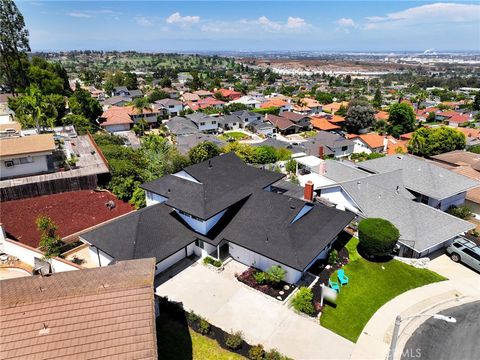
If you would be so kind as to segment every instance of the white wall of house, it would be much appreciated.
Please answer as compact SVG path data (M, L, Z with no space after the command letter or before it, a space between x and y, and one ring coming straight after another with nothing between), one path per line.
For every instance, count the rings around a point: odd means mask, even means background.
M359 213L359 210L354 202L348 194L339 186L333 186L335 187L323 188L322 187L320 196L326 199L332 203L335 204L337 209L344 210L349 210L355 213Z
M49 153L44 153L36 154L32 156L25 155L2 157L0 160L0 178L7 178L12 177L27 176L32 174L36 174L48 171L48 167L47 156L52 154L51 152ZM13 166L6 166L11 164L10 161L13 161Z
M182 110L183 112L183 104L178 104L180 105L171 105L167 106L167 110L169 115L171 116L175 116L179 115Z
M236 260L244 264L249 266L253 266L263 271L265 271L269 268L274 265L280 265L285 271L286 269L285 281L289 283L297 283L300 279L302 275L302 272L289 267L285 265L279 263L266 257L235 244L229 242L229 252L231 257Z
M126 131L130 130L130 124L117 124L115 125L107 125L104 127L106 131L112 133L120 131Z
M172 255L161 261L156 264L155 275L156 275L165 270L179 261L186 257L186 253L185 248L183 248L178 251Z
M109 264L115 259L113 258L96 247L92 245L90 245L89 250L89 255L91 259L98 267L110 265Z
M210 132L217 131L218 129L218 121L216 118L212 117L206 117L201 119L197 122L195 122L198 127L200 131Z
M2 230L0 233L0 251L5 253L9 255L17 257L20 261L33 267L35 266L35 258L39 259L43 259L44 256L42 252L29 246L20 243L6 238ZM51 258L50 261L51 267L53 272L60 272L78 270L79 267L69 262L62 259L56 258Z
M167 198L157 194L153 193L149 191L145 191L146 201L146 206L150 206L156 204L165 202L167 199Z
M337 158L339 158L351 155L353 152L354 154L354 145L349 145L349 146L334 148L334 156Z
M200 246L200 247L195 245L193 246L193 250L194 254L202 258L203 258L210 255L208 254L212 254L212 256L217 257L217 247L210 244L201 240L197 240L197 241Z
M175 210L190 227L195 231L201 234L206 235L211 228L219 221L226 211L226 209L222 211L214 216L206 220L201 219L192 217L191 215L184 212L181 212L176 209Z
M428 201L428 205L435 208L439 208L440 210L445 211L451 206L459 206L464 204L465 202L466 192L462 192L462 193L457 194L439 201L439 200L433 198L429 198Z

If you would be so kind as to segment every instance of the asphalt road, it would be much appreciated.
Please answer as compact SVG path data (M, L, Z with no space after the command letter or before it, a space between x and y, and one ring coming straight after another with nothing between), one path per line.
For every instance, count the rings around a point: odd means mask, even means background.
M441 314L456 317L457 323L450 323L440 320L430 318L418 328L407 342L402 352L402 359L441 360L475 360L480 359L480 301L474 302L442 311Z

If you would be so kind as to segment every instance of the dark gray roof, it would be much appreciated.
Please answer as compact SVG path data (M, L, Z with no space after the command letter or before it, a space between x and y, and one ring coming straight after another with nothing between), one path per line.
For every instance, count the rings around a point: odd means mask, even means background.
M272 124L268 122L257 122L248 125L258 130L263 129L270 128L274 128L276 127Z
M365 161L358 164L358 167L375 173L386 173L401 169L401 177L403 181L403 185L408 189L428 196L438 200L446 198L471 189L480 185L480 183L464 176L443 168L419 158L409 155L398 154L376 159Z
M141 90L135 89L137 90L128 90L128 91L130 95L130 96L135 97L139 97L143 96L143 94Z
M293 152L293 153L304 152L304 148L300 145L293 145L290 143L272 138L268 138L263 141L257 143L253 143L250 145L255 146L271 146L277 149L281 148L285 148Z
M323 131L319 131L315 137L307 139L305 145L310 144L318 146L322 145L329 148L332 152L335 148L346 146L353 146L354 142L339 135L329 132Z
M233 115L239 116L242 120L245 120L247 118L256 117L260 117L261 120L264 117L261 114L245 110L240 110L238 111L232 112L232 116Z
M225 116L220 116L218 119L219 124L225 125L226 124L230 124L234 123L241 124L243 123L243 121L239 116L235 115L223 115Z
M204 113L196 112L198 113L187 114L186 117L196 123L200 122L202 119L206 118L209 120L211 120L211 117L208 115L202 114Z
M158 100L153 103L165 106L174 105L174 106L178 105L182 105L184 104L180 101L173 99L169 98L165 98L165 99Z
M186 118L178 116L175 116L166 123L166 125L171 133L176 134L174 135L181 136L188 135L198 133L199 131L196 125L190 120Z
M132 100L133 99L129 96L120 95L118 96L114 96L106 99L101 102L102 105L113 105L117 104L121 102L131 102Z
M89 243L97 247L109 255L113 257L116 261L121 260L138 259L142 258L155 257L158 262L171 255L183 247L195 241L195 235L181 220L174 210L169 207L162 204L156 204L129 214L86 233L80 236Z
M206 134L197 131L194 134L190 133L190 135L181 136L177 137L176 141L177 141L176 147L182 154L186 154L193 147L204 142L211 142L215 144L220 147L226 146L226 142L220 139L216 135Z
M295 218L307 203L301 200L275 193L261 190L256 190L250 197L220 236L229 241L282 263L298 270L303 271L314 259L341 231L355 216L351 213L342 211L317 204L313 205L311 210L294 222Z
M282 174L257 168L247 165L232 152L218 156L204 162L187 167L183 170L199 182L199 183L183 179L173 175L168 175L153 181L143 184L141 188L168 198L166 204L173 207L205 220L243 199L249 195L256 189L262 189L285 176Z

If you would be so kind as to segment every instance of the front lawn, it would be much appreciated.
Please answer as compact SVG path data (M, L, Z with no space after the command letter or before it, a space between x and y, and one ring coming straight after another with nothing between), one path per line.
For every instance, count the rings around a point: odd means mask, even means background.
M246 140L250 138L250 136L246 135L247 134L241 132L237 132L233 131L234 132L228 132L218 136L221 139L225 141L226 141L229 139L233 139L237 141L240 140Z
M346 245L350 260L343 268L349 279L349 284L342 287L337 299L337 304L336 308L328 305L324 307L320 320L321 325L350 340L356 342L367 322L380 307L395 297L411 289L439 281L445 280L445 278L429 270L415 268L396 260L391 260L387 262L372 262L361 257L357 251L358 239L352 238ZM332 281L337 281L336 272L332 277Z
M310 131L307 131L300 133L301 136L305 138L309 138L314 137L317 135L317 131L313 130L308 130Z

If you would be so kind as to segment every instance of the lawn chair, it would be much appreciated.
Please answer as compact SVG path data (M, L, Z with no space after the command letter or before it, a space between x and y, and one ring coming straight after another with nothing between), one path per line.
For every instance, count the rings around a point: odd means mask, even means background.
M338 275L338 279L340 283L341 286L348 284L349 280L348 276L346 276L344 271L343 269L339 269L337 275Z
M334 282L329 279L329 283L328 283L330 288L334 290L338 293L339 293L340 289L338 282Z

